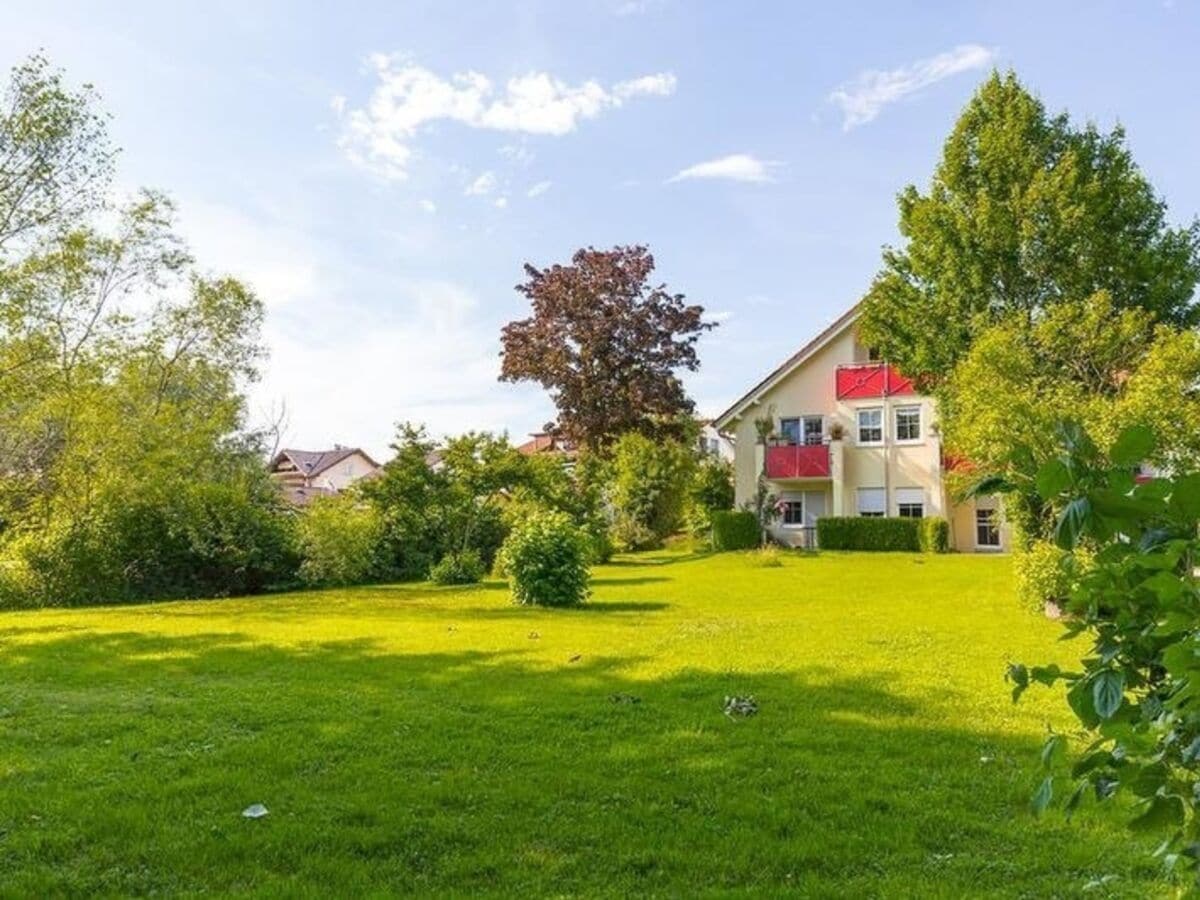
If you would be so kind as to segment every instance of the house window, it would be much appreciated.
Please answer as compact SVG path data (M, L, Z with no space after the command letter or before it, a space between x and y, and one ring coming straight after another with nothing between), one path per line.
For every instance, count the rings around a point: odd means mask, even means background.
M902 406L895 409L895 437L898 442L919 442L921 438L921 411L919 406Z
M868 356L868 360L873 362L882 360L882 356L878 348L873 347L869 347L867 351Z
M858 515L862 517L883 517L885 513L886 496L884 488L858 488L857 493L857 507Z
M883 411L881 407L860 409L857 411L858 445L877 445L883 443Z
M782 523L784 527L801 527L805 525L804 508L804 503L802 499L786 500L782 502Z
M898 517L921 519L924 514L924 490L920 488L896 488L895 493L897 512Z
M801 436L801 427L799 418L784 418L780 420L779 436L782 441L787 444L792 445L799 443Z
M822 443L823 437L823 420L821 416L804 416L801 421L801 434L804 445L814 445Z
M999 515L992 499L977 502L975 515L976 529L976 546L980 548L999 548L1001 544L999 528Z

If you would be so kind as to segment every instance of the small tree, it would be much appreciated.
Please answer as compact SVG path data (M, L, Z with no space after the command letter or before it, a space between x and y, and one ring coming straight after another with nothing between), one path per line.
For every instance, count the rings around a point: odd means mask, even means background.
M568 606L583 603L588 594L588 538L564 513L544 512L532 516L516 526L503 545L499 557L500 567L510 581L513 600L521 605Z
M297 525L297 534L302 560L299 571L303 581L308 585L335 586L363 583L383 574L383 521L377 510L350 492L336 497L315 499L300 515Z
M614 444L611 464L612 478L610 497L614 519L614 540L621 549L645 549L658 546L681 525L687 493L695 463L693 452L679 442L668 440L654 440L637 433L627 433Z
M516 288L532 302L532 317L505 325L502 334L502 381L536 381L549 391L559 413L558 420L568 437L593 449L604 449L625 432L677 434L679 423L695 411L676 372L699 368L695 347L700 335L716 325L703 320L703 306L687 304L683 295L670 293L664 284L650 285L655 262L646 246L629 246L603 251L592 248L576 251L570 265L538 269L526 263L527 281Z
M695 536L708 534L711 528L711 514L716 511L731 510L735 500L732 464L713 456L704 456L696 465L689 485L686 517L689 531Z

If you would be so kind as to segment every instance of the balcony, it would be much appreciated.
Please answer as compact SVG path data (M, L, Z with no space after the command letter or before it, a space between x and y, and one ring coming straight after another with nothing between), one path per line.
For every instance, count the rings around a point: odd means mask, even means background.
M807 445L788 445L766 446L765 451L765 461L766 477L771 480L809 478L829 478L831 472L829 446L823 443Z
M905 378L890 364L879 362L838 366L836 373L836 396L838 400L853 399L872 399L890 396L915 394L916 390L911 379Z

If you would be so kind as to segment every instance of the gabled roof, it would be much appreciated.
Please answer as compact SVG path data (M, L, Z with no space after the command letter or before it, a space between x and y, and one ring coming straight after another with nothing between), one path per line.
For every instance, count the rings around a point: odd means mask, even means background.
M312 477L355 454L361 455L373 466L378 468L378 464L360 448L338 446L331 450L309 451L287 448L280 450L269 466L273 471L285 460L291 463L299 473L307 477Z
M860 312L861 302L856 304L764 378L712 421L719 430L724 430L766 391L772 388L803 363L841 334L857 320Z

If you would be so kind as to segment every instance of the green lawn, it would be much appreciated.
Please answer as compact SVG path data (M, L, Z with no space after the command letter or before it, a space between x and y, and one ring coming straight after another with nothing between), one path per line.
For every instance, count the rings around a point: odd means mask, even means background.
M744 554L700 557L662 554L624 558L596 572L594 599L585 610L547 611L513 608L500 584L464 591L408 585L218 601L0 615L0 894L260 892L339 895L397 892L589 895L723 893L883 896L1146 896L1168 892L1147 852L1154 839L1128 844L1118 811L1089 810L1068 825L1058 812L1036 822L1026 810L1046 725L1068 726L1061 698L1035 690L1014 707L1002 678L1006 660L1069 661L1084 645L1057 643L1059 626L1016 607L1005 557L843 554L785 557L781 568L764 568ZM760 714L735 722L721 712L725 695L754 695ZM270 808L266 819L246 820L240 811L258 801ZM1113 875L1099 890L1085 884Z

